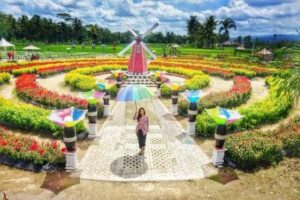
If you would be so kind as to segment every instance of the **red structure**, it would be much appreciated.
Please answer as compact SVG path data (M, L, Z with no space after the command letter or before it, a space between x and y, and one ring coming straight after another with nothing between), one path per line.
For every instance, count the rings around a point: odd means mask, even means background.
M137 38L135 43L132 48L132 51L130 59L128 66L128 71L129 73L138 74L143 74L147 72L148 72L147 61L147 59L143 48L141 44L141 39Z

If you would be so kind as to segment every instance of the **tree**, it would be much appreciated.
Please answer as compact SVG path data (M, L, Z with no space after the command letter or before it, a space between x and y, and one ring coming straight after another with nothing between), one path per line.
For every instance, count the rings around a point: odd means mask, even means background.
M216 28L218 22L215 17L215 16L210 15L212 16L207 17L203 24L202 30L200 30L202 37L204 41L204 45L207 47L210 47L212 43L213 44L215 39L215 35L214 31Z
M236 30L236 25L234 21L230 18L226 18L225 20L221 20L219 23L220 26L219 31L219 38L222 45L222 56L223 54L224 46L224 42L230 39L230 34L229 30L233 28L234 29Z
M246 36L245 35L244 40L243 38L245 48L251 48L253 44L252 39L250 35Z
M235 41L237 43L240 45L242 45L242 36L238 36Z
M201 25L196 16L190 16L190 17L187 21L187 29L190 43L195 43L198 37L197 35Z

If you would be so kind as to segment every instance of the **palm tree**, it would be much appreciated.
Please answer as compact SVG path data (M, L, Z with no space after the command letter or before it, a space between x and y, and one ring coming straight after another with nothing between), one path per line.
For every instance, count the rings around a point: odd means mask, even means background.
M279 95L287 95L293 100L297 103L299 103L300 97L300 67L298 62L298 66L291 70L284 79L282 79L277 82L279 89ZM300 28L295 30L297 31L297 32L300 36ZM297 48L297 44L295 44L295 48Z
M190 17L187 21L187 28L188 34L190 41L190 43L196 42L197 38L197 32L198 32L200 27L200 23L197 18L196 16L190 16Z
M222 44L222 54L223 56L224 42L228 40L229 40L230 36L230 34L229 30L233 28L235 31L236 29L237 28L235 23L233 19L229 18L224 19L226 20L221 20L219 23L220 26L219 31L220 40Z
M205 45L205 46L209 47L213 42L215 36L214 31L216 28L218 22L215 17L215 16L212 15L208 17L203 24L203 28L202 33Z

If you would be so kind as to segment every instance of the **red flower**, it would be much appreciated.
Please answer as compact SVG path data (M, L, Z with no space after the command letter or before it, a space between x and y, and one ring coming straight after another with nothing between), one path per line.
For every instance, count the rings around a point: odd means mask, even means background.
M37 151L39 149L39 145L35 142L34 142L30 145L29 150L32 151Z
M57 149L58 147L58 142L57 141L53 141L52 140L51 145L53 149Z
M41 148L38 150L38 152L40 155L44 155L46 152L46 150Z
M7 145L7 144L6 140L2 139L0 139L0 145L3 146Z
M66 147L62 147L64 148L61 148L61 152L64 153L67 151Z

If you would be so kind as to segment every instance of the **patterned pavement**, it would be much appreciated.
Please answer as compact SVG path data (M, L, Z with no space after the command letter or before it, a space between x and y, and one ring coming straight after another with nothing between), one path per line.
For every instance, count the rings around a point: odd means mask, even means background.
M84 157L79 164L79 168L81 172L80 178L84 179L108 181L159 181L186 180L203 178L216 173L216 169L210 164L210 160L190 136L183 129L162 103L157 99L150 101L139 102L138 107L143 106L146 110L146 112L150 119L150 130L147 136L145 156L138 156L139 149L137 139L135 132L135 121L132 119L135 111L135 107L134 103L117 103L112 114L106 121L101 129L98 133L96 141L87 151Z

